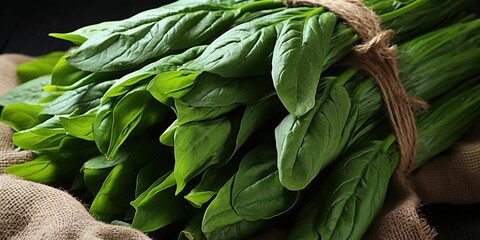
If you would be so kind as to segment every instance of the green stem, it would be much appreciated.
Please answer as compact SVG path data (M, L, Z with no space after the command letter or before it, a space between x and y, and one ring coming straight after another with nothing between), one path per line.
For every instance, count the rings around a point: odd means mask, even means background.
M282 7L285 7L283 1L279 0L261 0L263 1L258 1L242 5L237 8L239 9L241 15L248 12L253 12L262 10L271 9Z
M339 76L338 75L337 82L340 83L342 85L343 85L356 74L360 71L359 70L355 68L351 67L346 70Z
M382 22L387 22L399 17L399 16L404 15L408 13L413 10L417 9L420 5L428 3L428 1L424 0L418 0L411 3L394 11L383 14L382 14L379 16Z

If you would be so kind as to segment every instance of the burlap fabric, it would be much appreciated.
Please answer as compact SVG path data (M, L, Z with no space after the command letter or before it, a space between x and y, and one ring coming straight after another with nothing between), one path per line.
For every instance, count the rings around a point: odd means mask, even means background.
M480 202L480 191L474 191L480 188L480 124L469 135L462 139L447 152L437 157L414 173L410 174L407 181L403 177L393 176L383 209L365 236L365 239L433 239L436 233L421 216L418 211L420 204L429 203L445 203L468 204ZM115 226L96 221L91 217L83 205L64 191L47 186L23 180L6 175L0 175L0 239L143 239L150 239L145 235L131 228ZM11 141L12 130L5 126L0 124L0 173L5 166L31 159L33 155L25 151L21 152L14 151ZM15 74L15 66L19 63L18 59L28 60L28 57L15 55L4 56L0 55L0 89L5 93L16 83ZM285 239L282 231L274 231L264 233L254 239Z

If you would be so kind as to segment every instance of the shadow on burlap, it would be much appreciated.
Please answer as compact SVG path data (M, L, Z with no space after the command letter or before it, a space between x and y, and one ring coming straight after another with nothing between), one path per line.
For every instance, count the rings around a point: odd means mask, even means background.
M472 189L480 189L480 126L442 155L437 157L405 179L396 175L392 178L383 209L363 238L368 239L403 239L407 240L424 239L433 239L436 233L420 215L418 211L420 204L435 203L470 204L480 202L480 191L472 191ZM82 204L66 192L44 185L31 182L7 175L0 175L0 234L0 239L116 239L149 239L149 237L132 228L111 225L94 220ZM0 174L5 167L33 159L34 155L27 151L15 151L11 138L13 131L8 127L0 123ZM30 60L30 57L14 54L0 55L0 96L7 92L19 83L15 76L15 66L22 62ZM276 229L261 234L254 239L286 239L285 231Z

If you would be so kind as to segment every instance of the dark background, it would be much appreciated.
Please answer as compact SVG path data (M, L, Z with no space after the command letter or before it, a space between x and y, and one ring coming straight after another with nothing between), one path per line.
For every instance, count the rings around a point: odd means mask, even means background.
M172 1L144 0L131 1L127 4L111 0L83 1L41 1L41 5L37 5L39 1L32 2L4 0L0 9L0 53L19 53L36 56L59 50L66 50L73 45L65 41L55 39L48 36L49 33L66 33L87 25L104 21L119 20L133 15L141 11L157 7ZM426 205L421 208L421 212L427 219L430 224L435 227L438 232L437 239L480 239L480 204L474 205L462 205L436 204L434 205ZM480 0L476 0L475 10L480 16Z

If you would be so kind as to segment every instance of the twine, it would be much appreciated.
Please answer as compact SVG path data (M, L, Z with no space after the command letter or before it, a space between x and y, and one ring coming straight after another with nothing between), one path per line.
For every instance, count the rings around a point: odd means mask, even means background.
M399 73L397 59L397 49L395 45L391 45L390 41L394 34L393 30L386 30L382 29L379 17L359 0L285 0L285 5L290 7L301 6L321 6L326 8L333 12L343 19L361 38L363 42L353 48L356 55L347 60L347 64L350 65L371 76L381 92L398 145L401 158L400 164L397 170L405 175L409 172L416 158L416 145L417 139L416 132L416 124L413 107L419 107L425 109L428 107L427 103L421 100L408 96L399 77Z

